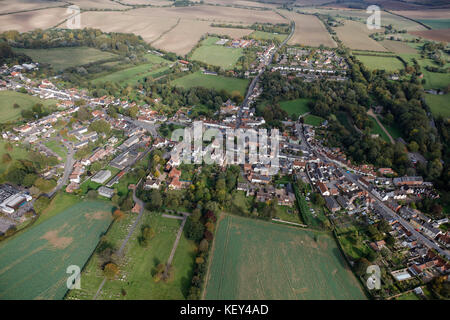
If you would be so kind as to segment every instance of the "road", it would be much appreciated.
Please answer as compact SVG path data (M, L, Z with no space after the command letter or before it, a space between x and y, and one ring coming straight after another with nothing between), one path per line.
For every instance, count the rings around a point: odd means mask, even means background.
M245 97L239 110L236 124L236 128L240 128L239 127L241 123L242 112L243 108L248 106L248 102L259 79L259 78L265 70L265 68L261 68L258 73L253 79L250 84ZM286 38L274 51L266 62L265 65L266 66L270 65L276 52L287 43L292 36L295 30L295 22L292 22L292 25L290 33Z
M334 161L323 155L317 152L307 143L303 134L302 125L296 124L297 131L303 145L313 152L317 156L325 163L334 163L342 167L345 176L352 182L359 186L363 190L367 191L370 196L394 219L400 222L419 242L428 247L436 250L440 254L444 256L448 259L450 259L450 254L449 250L445 250L443 249L433 241L428 238L414 228L410 223L395 212L384 204L382 200L365 186L359 182L360 175L348 172L347 168L342 164L336 161Z
M47 196L51 198L52 197L64 186L68 183L69 179L69 177L73 169L74 162L74 156L75 152L71 144L63 140L61 141L68 150L67 156L64 168L64 172L63 177L59 180L57 185L54 190L48 193Z

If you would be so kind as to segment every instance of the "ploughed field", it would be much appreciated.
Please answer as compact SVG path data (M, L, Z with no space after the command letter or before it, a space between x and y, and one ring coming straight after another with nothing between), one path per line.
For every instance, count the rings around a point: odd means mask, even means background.
M366 299L365 295L359 283L347 265L332 236L328 233L318 232L235 216L225 215L219 224L211 254L211 258L205 293L205 299L362 299Z

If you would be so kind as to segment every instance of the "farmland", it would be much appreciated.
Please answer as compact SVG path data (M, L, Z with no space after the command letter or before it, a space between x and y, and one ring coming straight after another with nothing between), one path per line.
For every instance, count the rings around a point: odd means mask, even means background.
M97 49L86 47L74 47L70 48L62 48L40 49L14 49L18 52L23 53L40 63L50 64L55 70L59 71L71 67L73 67L118 57L117 55L108 52L104 52Z
M450 118L450 94L448 93L444 95L440 95L426 94L425 97L426 101L430 108L434 116L438 116L440 115L445 118Z
M413 48L407 44L401 41L385 40L384 39L381 43L386 49L395 53L400 54L406 53L407 54L413 54L418 52Z
M450 29L440 29L436 30L416 31L410 32L410 33L416 36L422 37L430 40L439 41L450 42Z
M69 15L66 8L52 8L48 9L42 10L23 12L17 13L4 15L0 17L0 32L11 30L16 30L20 32L25 32L39 28L41 29L45 29L54 27L64 21ZM14 5L17 6L17 1L15 1Z
M255 31L249 35L249 37L258 40L269 40L276 39L281 42L285 39L287 35L260 31Z
M298 115L296 116L302 115L310 111L309 106L308 108L308 103L312 101L311 99L303 98L299 98L301 99L297 99L288 101L284 101L280 102L280 107L290 115Z
M121 275L126 280L107 280L98 299L106 300L113 299L185 299L192 275L195 252L195 244L182 236L176 251L173 262L174 276L170 281L156 283L152 278L152 270L157 264L166 262L169 256L180 225L180 220L163 218L160 213L152 213L146 212L125 249L125 255L120 265ZM97 255L93 255L82 275L82 279L85 279L87 286L82 286L82 290L76 290L69 292L67 299L92 299L104 277L99 267ZM106 235L106 239L118 248L128 232L128 227L135 219L136 215L128 215L122 220L116 221ZM156 235L151 240L148 247L142 247L139 243L140 230L143 225L148 225L154 229Z
M380 69L378 70L395 71L400 70L404 68L403 64L398 58L394 57L383 56L369 55L356 55L356 57L370 69L373 70Z
M71 265L83 267L97 244L102 233L106 231L112 220L111 215L112 207L108 203L100 201L87 201L77 203L65 209L52 217L0 245L0 299L62 299L67 290L66 283L67 276L66 268Z
M231 48L224 45L217 45L216 43L220 39L216 37L209 37L202 41L200 47L196 49L193 53L191 58L194 60L200 61L208 64L218 66L224 69L232 69L243 54L243 48Z
M116 82L120 84L129 85L133 85L138 83L138 82L146 77L151 77L156 78L163 75L168 72L170 68L169 66L157 65L151 63L147 64L144 64L128 68L111 73L97 78L92 81L93 83L106 82Z
M327 233L316 232L234 216L226 215L219 223L211 255L210 269L205 290L205 299L366 299L358 282L346 264L333 238Z
M289 39L288 44L300 44L308 46L317 47L323 45L326 47L334 48L337 46L336 44L321 21L316 17L312 15L305 15L287 11L282 11L290 20L295 22L295 30L293 36Z
M21 111L24 110L31 109L33 105L37 103L41 103L45 106L48 106L56 104L56 100L42 100L36 97L26 94L13 91L0 91L0 123L3 123L16 120L21 118ZM18 104L20 108L14 108L14 104Z
M243 95L244 95L249 82L249 79L241 79L230 77L218 76L210 75L206 75L199 71L194 73L193 73L177 79L172 82L175 86L179 86L185 88L189 88L199 86L211 89L214 89L218 91L223 90L227 91L230 93L234 91L239 91Z
M338 37L345 45L351 49L361 50L378 51L388 51L381 44L374 40L369 37L371 32L367 28L365 24L359 22L353 21L345 21L344 25L335 28Z

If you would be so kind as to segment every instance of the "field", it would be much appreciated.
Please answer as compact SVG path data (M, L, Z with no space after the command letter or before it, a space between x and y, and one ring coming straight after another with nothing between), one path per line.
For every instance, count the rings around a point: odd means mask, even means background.
M367 29L366 25L362 23L354 21L345 21L345 25L334 28L336 32L338 37L345 45L351 49L361 50L378 51L388 51L380 43L370 38L371 31Z
M61 6L65 5L65 3L57 1L50 1L46 0L36 1L27 1L7 0L1 0L0 14L30 10L34 10L38 9L54 7Z
M304 123L310 125L315 126L319 126L323 123L324 119L318 116L309 114L304 117Z
M172 82L175 86L179 86L185 88L189 88L199 86L220 91L221 90L225 90L230 93L234 91L238 91L244 96L248 85L249 81L248 79L241 79L230 77L207 75L204 74L200 71L197 72L193 73L177 79Z
M421 19L420 22L425 24L433 29L449 29L450 27L450 19Z
M169 66L156 65L151 63L149 64L143 64L111 73L97 78L92 81L93 83L108 82L116 82L125 85L133 85L137 83L141 80L146 77L150 77L157 78L163 75L170 70Z
M407 44L401 41L388 40L384 40L380 42L386 49L390 51L399 54L404 54L402 53L410 54L414 54L418 52L413 48Z
M112 220L111 212L112 208L108 203L100 201L86 201L78 203L65 209L61 212L0 245L0 299L62 299L67 291L66 282L67 277L66 268L71 265L76 265L82 268L96 246L102 234L106 231Z
M52 140L45 143L44 143L46 147L47 147L54 152L64 160L66 159L67 153L67 149L63 146L61 142L54 140Z
M57 71L63 70L70 67L74 67L112 58L119 57L116 55L108 52L104 52L97 49L86 47L74 47L70 48L62 48L40 49L15 49L15 51L23 53L27 55L37 62L49 64Z
M209 37L202 41L199 48L195 49L191 57L194 60L200 61L208 64L218 66L224 69L233 69L239 59L243 54L243 48L231 48L224 45L216 45L215 43L221 39L214 37Z
M205 299L250 299L254 300L267 299L365 299L365 296L357 280L348 267L333 238L327 233L316 232L240 217L226 215L219 223L211 255L211 259L205 294Z
M176 251L173 262L174 272L173 279L167 282L155 283L152 278L151 271L157 264L166 262L169 256L180 225L180 220L163 218L160 214L146 212L125 248L125 255L120 267L122 280L107 280L98 298L103 300L116 299L137 299L141 300L162 299L185 299L192 275L195 244L191 241L182 236ZM67 299L93 299L104 276L99 267L97 255L93 255L82 275L85 283L81 290L73 290L68 294ZM113 244L116 248L120 246L136 216L137 215L128 215L122 220L115 222L106 235L106 239ZM143 225L150 225L155 231L155 235L146 249L139 244L140 229Z
M0 32L11 30L16 30L20 32L25 32L33 30L38 28L43 29L51 28L59 24L69 17L69 15L66 8L51 8L49 9L41 10L17 13L15 14L9 14L0 16ZM15 1L13 5L17 7L17 1Z
M321 21L317 17L310 15L305 15L287 11L282 11L282 14L286 15L290 20L295 22L295 30L293 36L289 39L288 44L298 44L315 47L319 47L320 45L324 45L326 47L334 48L337 46L336 44Z
M426 101L430 108L433 115L436 116L441 115L445 118L450 118L450 94L446 93L448 94L443 95L439 95L427 94L425 96Z
M369 116L369 118L372 123L371 135L372 134L378 134L380 138L389 143L390 141L389 137L379 125L375 119L371 116Z
M255 31L249 35L251 39L252 38L258 40L269 40L276 39L281 42L288 36L285 34L280 34L267 32L259 31Z
M403 69L404 67L403 63L397 58L395 57L371 56L365 55L356 55L357 58L370 69L373 70L377 69L389 71L395 71Z
M5 149L5 146L7 142L4 140L0 140L0 159L2 159L3 155L7 153L9 153L12 159L15 160L24 159L28 159L28 151L24 148L18 144L16 147L16 143L12 143L13 147L13 151L9 151ZM4 172L9 166L9 164L5 164L3 162L0 166L0 174Z
M21 111L24 110L31 109L33 105L37 103L41 103L45 106L48 106L56 104L56 100L42 100L36 97L26 94L13 91L6 90L4 91L0 91L0 123L3 123L15 120L21 118ZM16 109L13 106L16 103L21 107Z
M312 101L311 99L303 98L299 98L301 99L297 99L288 101L284 101L280 102L280 107L290 115L294 114L298 116L299 116L311 111L310 110L308 106L308 103Z
M429 30L423 31L416 31L410 32L411 34L431 40L437 41L450 42L450 28L446 28L448 29Z

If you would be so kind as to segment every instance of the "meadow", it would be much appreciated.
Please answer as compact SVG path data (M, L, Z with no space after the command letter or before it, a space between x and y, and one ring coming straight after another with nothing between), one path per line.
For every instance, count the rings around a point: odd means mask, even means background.
M290 116L295 114L295 115L299 116L304 114L310 112L308 105L312 100L307 98L301 98L297 99L288 101L283 101L279 103L281 108L282 109L287 112Z
M444 95L441 95L425 94L425 99L427 103L430 108L432 113L435 117L440 115L445 118L450 118L450 94L448 93Z
M314 115L309 114L304 117L304 123L310 125L315 126L319 126L326 120L321 117Z
M55 105L56 101L51 99L47 100L43 100L33 96L26 94L7 90L3 90L5 91L0 91L0 123L3 123L16 120L21 118L21 111L24 110L31 109L34 104L40 103L46 106ZM16 103L21 107L17 108L13 108L15 103Z
M369 118L372 123L371 134L377 134L380 138L389 143L390 143L390 140L388 136L373 117L371 116L369 116Z
M347 265L334 240L328 233L311 231L288 226L235 216L224 215L219 223L210 257L210 265L204 295L206 299L250 299L254 300L267 299L287 299L291 300L306 299L362 299L366 298L359 283Z
M166 65L156 65L152 63L147 63L128 68L110 73L96 78L92 81L93 83L108 82L116 82L123 85L134 85L146 77L151 77L156 78L161 76L167 73L170 69L170 67Z
M12 151L10 151L6 150L5 146L7 142L8 141L2 140L0 140L0 159L2 159L3 155L8 153L11 157L13 160L28 159L28 151L24 147L17 143L11 143L13 147ZM9 166L12 162L11 160L11 163L2 163L0 166L0 174L4 172Z
M91 255L102 235L108 228L112 220L112 207L108 202L90 200L76 203L39 224L35 225L0 245L0 299L4 300L17 299L44 299L55 300L62 299L67 291L66 281L69 275L65 272L69 265L76 265L82 268Z
M109 52L105 52L94 48L86 47L69 47L65 48L37 49L25 49L19 48L13 50L25 54L37 62L51 65L57 72L68 68L114 58L118 58L117 55Z
M395 57L382 56L370 55L356 55L357 58L370 69L373 70L379 69L377 70L395 71L403 69L404 67L403 63L399 59Z
M230 77L210 75L206 75L199 71L198 72L192 73L172 81L172 85L179 86L185 88L198 87L196 86L218 90L216 91L224 90L230 93L234 91L238 91L244 96L249 82L249 79L241 79Z
M220 45L214 44L221 39L214 37L209 37L202 41L200 47L196 48L193 53L191 57L194 60L200 61L211 65L218 66L226 70L229 69L233 69L240 57L243 56L243 48L231 48L224 45Z
M164 299L185 299L190 285L195 255L195 244L191 241L182 236L176 251L173 262L173 278L167 282L156 283L152 278L152 270L157 264L166 262L169 256L180 225L180 220L164 218L158 213L145 212L142 219L125 248L125 254L119 266L120 270L120 277L124 280L107 280L98 298L102 300L119 299L137 299L141 300ZM81 290L73 290L67 295L66 299L93 299L104 276L99 267L97 255L93 255L82 274L86 284ZM115 222L105 237L107 241L112 243L115 248L120 246L136 216L128 213L124 219ZM154 230L156 235L150 241L148 247L142 247L139 243L140 230L143 225L151 226Z

